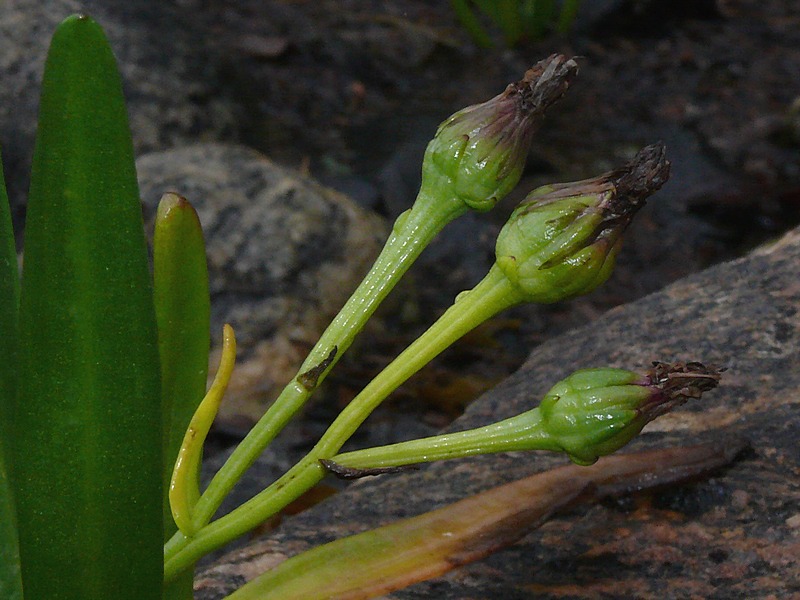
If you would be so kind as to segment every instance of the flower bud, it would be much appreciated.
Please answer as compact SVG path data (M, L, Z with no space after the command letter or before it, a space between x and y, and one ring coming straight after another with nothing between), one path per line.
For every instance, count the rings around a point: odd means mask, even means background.
M631 371L609 368L589 369L577 371L554 386L542 401L540 407L543 428L556 448L565 451L575 463L585 465L594 463L598 457L613 453L634 438L648 422L682 404L689 398L699 398L704 392L714 388L719 383L721 370L695 362L669 364L653 363L653 368L644 376Z
M518 286L528 302L551 303L592 291L610 276L621 241L621 235L648 196L660 188L668 178L669 166L663 145L657 144L645 148L626 166L596 178L572 183L552 185L535 190L517 207L500 233L496 245L497 264L508 279Z
M548 107L565 93L578 69L576 62L561 55L553 55L529 69L522 80L509 85L504 92L488 101L462 109L450 117L440 125L434 138L427 147L423 161L422 188L436 189L439 194L451 194L473 209L482 212L489 210L518 183L526 161L535 129Z

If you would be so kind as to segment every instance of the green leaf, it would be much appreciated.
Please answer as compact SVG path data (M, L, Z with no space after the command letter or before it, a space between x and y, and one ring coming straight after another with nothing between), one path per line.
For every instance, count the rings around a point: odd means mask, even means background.
M196 212L187 200L175 194L165 194L159 205L155 224L154 243L154 293L161 363L163 408L165 469L163 479L166 492L183 438L193 414L205 394L208 369L210 334L210 305L207 267L202 229ZM176 531L170 512L166 493L164 493L165 540Z
M0 439L7 439L9 427L12 419L13 399L15 395L16 379L17 325L19 296L19 279L16 250L9 205L1 161L0 164Z
M582 0L565 0L562 5L556 28L559 33L564 34L568 32L575 20Z
M482 27L477 16L471 8L468 0L451 0L451 5L458 19L477 45L482 48L490 48L492 44L491 38Z
M161 364L164 432L164 486L163 504L165 541L177 530L170 511L167 492L175 461L185 432L197 406L204 397L207 379L210 336L210 304L205 246L201 226L195 210L187 200L175 194L165 194L159 205L155 224L154 243L154 293ZM189 569L164 587L163 600L192 600L193 569Z
M554 0L535 0L532 5L527 7L523 18L524 26L531 38L535 40L541 39L545 37L549 28L554 22L556 18L556 11L557 7Z
M0 162L0 599L22 600L22 587L15 511L7 461L8 447L16 385L17 318L18 314L19 284L16 251L2 166Z
M100 26L87 16L71 16L54 33L45 68L28 207L25 256L20 303L20 379L14 427L14 471L24 586L26 599L160 599L162 583L162 437L159 368L155 318L131 139L116 63Z
M14 500L9 477L9 473L4 460L4 453L0 448L0 597L9 600L22 600L23 596L22 591L21 566L19 552Z
M515 45L519 40L523 33L520 12L520 0L496 0L497 14L495 21L503 33L506 45L510 47Z
M171 581L164 584L164 588L162 600L193 600L194 596L193 592L194 574L193 568L185 571Z

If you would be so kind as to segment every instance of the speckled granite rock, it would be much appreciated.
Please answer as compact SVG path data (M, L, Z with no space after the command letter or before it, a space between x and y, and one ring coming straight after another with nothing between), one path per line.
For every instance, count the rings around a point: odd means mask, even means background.
M797 450L797 433L800 426L800 282L796 276L800 257L800 230L795 230L779 241L748 256L679 281L659 293L614 310L592 323L541 345L517 373L475 402L453 428L467 428L516 414L533 404L551 385L575 368L606 365L643 368L652 360L696 359L728 366L721 388L654 422L632 447L679 445L743 434L752 441L753 450L712 479L608 504L585 508L555 519L507 549L483 561L459 568L444 577L390 594L397 599L531 598L546 599L577 598L790 598L800 592L800 455ZM311 546L398 518L423 512L473 493L566 462L560 457L541 453L492 456L428 466L420 471L361 483L286 523L273 534L228 557L201 575L195 588L198 599L219 599L265 568Z
M50 38L57 25L70 14L81 12L89 14L100 23L109 39L121 72L136 152L162 150L187 141L238 139L239 106L221 81L219 70L203 41L205 33L171 2L152 2L148 0L47 0L15 0L0 3L0 71L3 75L3 84L0 88L0 130L7 180L12 200L18 206L26 192L33 142L37 119L41 77Z
M291 379L307 351L362 278L382 246L389 229L380 218L358 207L346 197L323 187L291 170L279 167L254 150L234 145L202 144L143 156L137 163L146 222L150 231L157 204L163 192L174 191L188 198L197 209L206 237L212 307L212 338L218 342L224 322L234 325L239 343L236 376L229 387L220 417L223 421L233 414L255 420L262 415L266 403ZM212 363L216 368L217 358L212 354Z

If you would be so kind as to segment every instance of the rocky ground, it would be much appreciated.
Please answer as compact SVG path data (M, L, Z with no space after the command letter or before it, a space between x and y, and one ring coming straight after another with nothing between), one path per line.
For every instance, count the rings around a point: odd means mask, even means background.
M383 365L444 310L457 292L473 285L491 264L494 236L518 199L537 184L590 177L624 162L642 146L662 139L673 164L672 178L641 213L628 233L614 278L591 296L553 306L520 308L497 319L457 345L401 391L358 440L359 444L427 433L447 424L475 397L514 371L540 344L694 272L743 254L800 222L800 6L789 0L704 0L700 1L606 0L585 3L571 32L506 48L494 30L495 47L478 48L455 19L447 0L271 0L175 0L157 3L146 0L20 0L0 4L0 142L17 225L23 224L26 181L35 128L38 84L49 35L60 19L85 9L104 25L120 63L130 113L146 215L169 186L198 205L209 239L215 330L230 319L241 333L240 382L218 427L216 442L223 447L239 436L284 382L376 252L391 220L412 202L418 186L420 155L439 122L458 108L494 96L533 63L555 51L577 56L582 72L566 98L551 111L534 144L519 192L483 218L471 215L446 229L327 383L324 398L311 406L266 469L306 448L330 419ZM245 221L247 234L232 226Z

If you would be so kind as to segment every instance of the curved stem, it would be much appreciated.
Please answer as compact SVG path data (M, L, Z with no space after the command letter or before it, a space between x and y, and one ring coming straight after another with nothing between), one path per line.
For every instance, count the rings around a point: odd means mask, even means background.
M165 546L165 579L169 579L196 561L199 557L257 526L322 479L326 472L319 460L333 457L367 417L390 393L451 344L478 325L501 311L522 301L520 290L511 283L497 266L493 266L485 278L473 289L460 295L452 306L421 336L407 348L357 395L335 420L314 448L290 470L270 486L232 512L205 526L191 539L179 533Z
M168 492L168 496L173 519L180 530L188 535L194 534L192 514L199 497L199 475L203 446L215 418L235 365L236 345L234 330L229 324L224 324L224 336L221 360L213 382L210 388L193 415L178 454Z
M239 445L213 479L194 508L193 527L198 529L206 525L229 492L266 447L303 405L331 368L347 349L377 307L423 250L445 225L468 210L462 202L437 202L421 192L413 207L397 219L390 237L372 268L316 344L301 367L298 376L291 381L272 405ZM313 373L313 378L304 379L302 374Z

